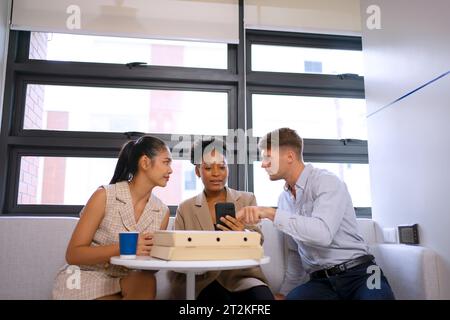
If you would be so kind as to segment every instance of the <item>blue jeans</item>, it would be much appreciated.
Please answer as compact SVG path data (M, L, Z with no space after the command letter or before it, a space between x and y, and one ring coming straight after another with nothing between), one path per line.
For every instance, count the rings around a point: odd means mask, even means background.
M340 274L326 278L312 279L308 282L293 289L286 297L289 300L394 300L395 298L391 288L386 278L380 268L378 275L372 268L379 268L374 262L369 262L360 265Z

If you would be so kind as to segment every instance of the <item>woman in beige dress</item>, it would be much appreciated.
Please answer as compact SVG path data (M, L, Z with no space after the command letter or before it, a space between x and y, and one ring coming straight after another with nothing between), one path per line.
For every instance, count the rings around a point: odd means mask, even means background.
M256 206L255 196L251 193L234 190L225 186L227 181L228 175L225 146L222 141L212 139L210 140L200 140L195 143L191 152L191 161L195 166L195 173L203 181L204 191L198 195L181 203L178 207L175 222L175 230L215 230L215 226L219 229L225 231L241 231L248 229L261 233L257 226L246 226L232 217L221 218L226 227L216 222L215 207L216 202L233 202L237 211L246 206ZM239 270L219 271L208 272L196 276L196 292L197 300L204 302L229 302L245 300L270 300L274 298L260 267ZM180 298L185 284L185 275L171 273L174 297Z
M163 141L151 136L144 136L135 141L130 141L124 145L120 153L116 168L110 184L101 187L95 191L80 214L80 219L74 231L66 252L66 260L68 264L57 275L53 290L53 299L154 299L156 294L156 279L153 271L131 271L122 267L110 265L109 261L111 257L120 255L119 244L119 232L126 231L138 231L139 235L137 247L137 255L149 255L152 247L154 230L166 229L169 221L169 208L151 192L156 187L165 187L172 172L171 165L172 158L169 150Z

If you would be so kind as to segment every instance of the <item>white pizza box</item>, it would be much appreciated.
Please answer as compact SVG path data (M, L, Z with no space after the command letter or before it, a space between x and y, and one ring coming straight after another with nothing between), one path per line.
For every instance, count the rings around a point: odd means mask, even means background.
M158 246L153 246L150 255L153 257L166 260L184 261L207 260L230 260L253 259L261 259L263 256L263 249L260 245L253 247L180 247Z
M153 244L154 246L183 247L214 247L212 248L233 246L234 247L255 247L260 246L261 236L258 232L240 231L204 231L192 230L188 231L184 230L159 230L154 232Z

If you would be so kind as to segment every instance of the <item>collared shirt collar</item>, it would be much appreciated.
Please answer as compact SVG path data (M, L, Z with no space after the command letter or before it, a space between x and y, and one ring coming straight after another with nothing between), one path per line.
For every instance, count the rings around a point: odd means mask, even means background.
M310 164L306 164L297 181L295 185L296 189L300 188L300 189L304 190L306 185L307 180L313 168L314 167ZM290 192L291 189L287 182L286 182L284 186L284 190L288 192Z

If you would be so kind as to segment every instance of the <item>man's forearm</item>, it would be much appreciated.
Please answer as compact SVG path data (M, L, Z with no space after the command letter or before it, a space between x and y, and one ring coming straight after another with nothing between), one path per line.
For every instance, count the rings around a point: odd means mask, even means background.
M266 218L271 220L272 221L274 220L276 212L276 209L275 209L271 207L260 207L261 209L260 218Z

